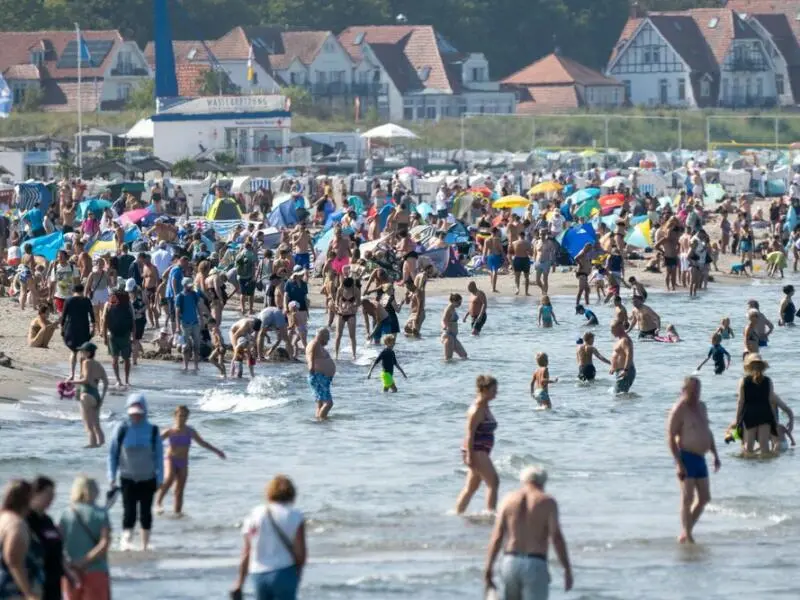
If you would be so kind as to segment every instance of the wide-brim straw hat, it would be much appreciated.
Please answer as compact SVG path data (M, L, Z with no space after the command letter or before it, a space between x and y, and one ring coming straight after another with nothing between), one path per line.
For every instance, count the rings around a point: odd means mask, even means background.
M760 354L756 353L750 353L745 357L744 362L744 368L749 368L755 365L759 365L756 367L763 371L769 368L769 364L762 358Z

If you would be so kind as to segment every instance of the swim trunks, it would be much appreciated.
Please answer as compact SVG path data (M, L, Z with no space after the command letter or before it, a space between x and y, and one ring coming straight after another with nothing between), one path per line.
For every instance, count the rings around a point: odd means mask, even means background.
M615 393L627 393L634 383L636 376L636 368L632 365L627 371L619 370L616 372Z
M533 555L527 555L507 553L503 556L500 566L501 577L504 590L504 598L512 598L527 599L531 598L542 599L548 598L550 579L546 557Z
M316 372L309 374L307 380L313 392L315 400L318 402L324 403L333 404L332 396L330 388L333 378L320 373Z
M294 254L294 263L300 266L307 270L310 269L311 264L310 259L310 253L298 253Z
M593 381L596 376L596 368L593 364L589 363L589 364L580 365L579 370L578 378L582 381Z
M239 278L239 283L242 296L252 296L255 291L255 280L248 278Z
M758 342L759 347L767 347L768 345L768 340L764 339L760 339Z
M485 311L478 317L472 317L471 326L472 324L472 335L479 335L482 329L486 322L487 317Z
M131 355L131 340L129 335L117 336L109 335L109 351L112 356L119 357L127 361Z
M537 272L544 273L548 272L550 268L550 261L542 260L535 263L535 269Z
M531 263L530 258L526 257L513 257L512 263L513 269L515 273L520 273L529 274L530 272Z
M381 379L383 384L384 389L388 389L395 385L393 374L386 371L382 371L381 375Z
M349 265L350 261L350 257L344 257L340 258L336 258L331 261L331 266L337 274L341 275L345 266Z
M664 263L666 267L673 268L678 266L678 261L677 257L666 257L665 255L664 259Z
M488 267L491 272L495 272L499 271L502 266L503 262L503 255L493 255L491 254L486 257L486 263Z
M542 388L534 390L533 396L536 401L540 407L544 406L547 407L551 406L548 390Z
M706 462L704 456L700 455L681 449L680 452L680 459L686 473L686 478L693 479L703 479L708 478L709 474Z
M638 338L641 339L653 339L656 337L657 329L654 329L650 330L640 330L639 333Z

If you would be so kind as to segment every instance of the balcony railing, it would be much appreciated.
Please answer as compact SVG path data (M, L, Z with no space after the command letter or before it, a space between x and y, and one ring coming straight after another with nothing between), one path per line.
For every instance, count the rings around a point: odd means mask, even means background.
M311 166L312 155L310 146L303 148L271 148L264 150L255 148L251 150L239 149L235 151L235 153L239 166L282 166L286 167L301 166Z
M113 76L146 76L149 74L147 69L138 67L128 66L119 66L120 65L111 69L110 74Z
M767 64L762 59L745 57L733 57L726 65L726 71L744 71L748 72L759 71L763 71L767 70Z
M319 83L307 84L306 87L313 96L360 96L364 97L384 95L388 93L388 85L380 83L358 83L350 84L343 82L329 82L325 83Z
M769 97L745 94L739 94L725 97L719 102L719 106L725 108L768 108L776 106L778 100L774 97Z

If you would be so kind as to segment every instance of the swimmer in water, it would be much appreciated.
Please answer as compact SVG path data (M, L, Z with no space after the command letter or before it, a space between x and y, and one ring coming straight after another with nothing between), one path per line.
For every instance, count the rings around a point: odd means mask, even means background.
M796 314L796 309L792 299L794 288L792 285L786 285L783 289L784 296L779 308L779 313L778 326L794 326L794 321Z
M545 328L552 328L553 324L559 325L548 295L543 295L541 298L541 304L538 311L538 326Z
M722 340L728 340L734 338L734 331L731 327L730 323L730 319L728 317L724 317L721 322L715 333L718 333L721 337Z
M708 352L706 359L699 364L696 370L698 371L712 358L714 362L714 373L718 375L721 374L730 367L731 358L729 353L721 344L722 338L719 333L714 333L711 338L711 347Z
M381 377L383 385L383 392L389 392L396 393L397 389L393 375L395 366L407 380L407 376L397 361L395 352L393 351L396 339L392 334L384 336L383 341L385 347L379 354L373 363L366 378L371 379L371 374L378 363L382 363L382 370Z
M588 326L595 326L599 324L598 320L594 312L586 308L579 304L575 308L576 314L583 315L588 322L583 325Z
M537 402L539 407L550 409L552 408L548 390L549 384L558 382L558 378L550 379L548 365L549 363L548 354L541 352L536 354L536 362L538 366L532 377L530 385L531 395Z
M592 332L586 332L578 343L576 354L577 363L579 368L578 377L580 381L594 381L596 374L596 369L593 363L593 357L597 357L600 361L610 365L610 361L600 354L598 350L593 346L595 337Z
M674 325L668 324L665 330L666 334L663 336L659 335L655 336L655 340L660 342L675 343L681 341L680 337Z

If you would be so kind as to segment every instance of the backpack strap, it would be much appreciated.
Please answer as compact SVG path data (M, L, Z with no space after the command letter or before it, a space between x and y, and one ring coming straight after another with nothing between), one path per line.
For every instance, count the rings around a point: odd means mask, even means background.
M151 449L155 457L156 449L156 445L159 439L159 428L155 425L151 425Z
M127 433L128 427L127 423L123 423L118 430L116 440L117 444L116 455L116 460L118 466L119 464L119 460L124 440Z

